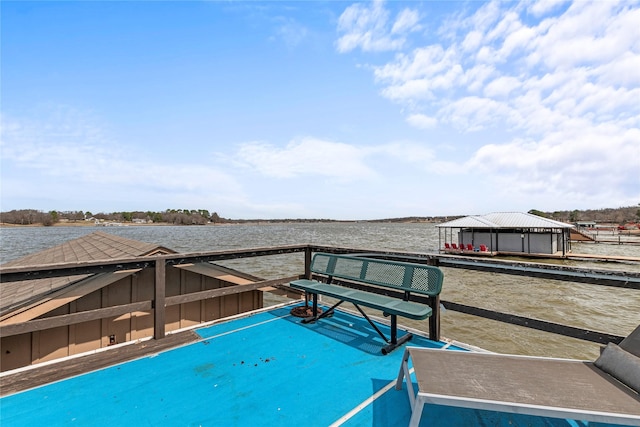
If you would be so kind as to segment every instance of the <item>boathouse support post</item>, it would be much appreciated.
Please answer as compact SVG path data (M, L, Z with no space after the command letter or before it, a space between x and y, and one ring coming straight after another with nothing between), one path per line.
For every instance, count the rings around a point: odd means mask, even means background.
M155 275L154 298L154 339L161 339L165 337L165 307L166 285L166 261L162 256L155 259Z

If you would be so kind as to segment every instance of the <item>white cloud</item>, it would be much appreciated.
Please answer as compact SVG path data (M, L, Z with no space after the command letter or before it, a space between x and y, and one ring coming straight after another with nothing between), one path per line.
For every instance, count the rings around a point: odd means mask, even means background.
M428 129L435 128L438 122L436 118L432 117L422 114L413 114L407 117L407 122L412 126L421 129Z
M498 184L518 187L534 193L553 193L557 194L570 193L576 196L589 197L606 194L615 194L616 200L629 196L624 194L635 189L626 187L631 186L635 187L636 196L640 185L640 176L637 171L640 164L640 151L637 146L640 139L640 129L627 129L608 124L586 128L578 123L569 131L553 133L539 140L517 140L504 144L492 144L483 146L468 163L467 167L491 175ZM608 205L605 199L597 205Z
M450 44L432 44L417 48L409 53L399 53L392 62L374 67L375 80L383 86L381 92L385 97L411 106L413 115L416 106L421 106L430 111L429 115L439 117L441 122L469 123L475 129L485 128L476 109L466 109L473 117L462 121L463 108L450 108L462 99L480 95L487 98L485 103L501 102L500 112L510 118L517 116L518 100L525 96L531 101L531 90L538 91L538 107L568 114L566 109L578 107L570 116L580 115L588 108L607 109L609 114L627 110L640 74L635 71L640 60L637 25L630 24L640 13L639 9L625 8L612 2L589 2L571 5L562 15L549 18L531 26L525 25L518 13L525 13L509 3L492 2L484 5L474 15L458 20L459 26L448 23L456 35ZM596 100L603 100L615 93L615 99L605 103ZM490 124L499 122L489 115L485 115ZM540 11L553 9L553 5L541 6ZM447 111L456 115L446 120ZM471 56L468 52L475 49L477 53ZM461 28L468 29L457 35ZM440 111L433 115L434 107ZM614 92L610 86L618 87Z
M640 55L634 54L630 52L626 52L609 63L600 65L594 68L594 72L600 79L600 83L615 86L621 85L627 87L640 86L640 61Z
M640 195L638 135L640 124L640 11L639 2L569 2L549 0L529 4L494 1L483 4L472 13L460 12L444 20L438 32L441 38L407 52L399 51L393 60L372 67L383 96L406 107L408 125L428 131L449 127L465 135L480 131L495 132L494 142L486 146L476 145L476 152L467 165L481 169L501 185L517 186L553 196L564 194L577 198L604 195L626 200ZM607 201L599 201L598 206L607 205Z
M476 30L483 34L493 27L500 21L502 14L501 6L499 1L494 0L483 4L474 14L459 21L447 22L445 31L455 32L459 28L463 30L467 29Z
M448 104L440 110L440 120L451 124L462 131L467 132L477 131L496 124L505 124L504 120L508 121L513 120L512 116L512 110L502 103L486 98L470 96Z
M407 163L418 163L427 164L435 159L435 154L433 150L423 145L411 142L395 142L372 147L368 150L372 154L382 155L385 159L389 157L393 157Z
M364 161L366 151L357 147L342 143L326 141L312 138L302 138L304 139L289 142L284 148L279 148L271 144L256 142L242 144L237 153L237 160L251 168L269 177L284 178L290 178L303 175L325 176L344 180L361 179L374 176L375 172L368 167Z
M573 3L563 15L552 19L547 31L540 34L539 38L533 43L536 58L551 69L576 67L601 63L610 61L629 51L634 51L638 55L638 19L640 19L640 10L628 8L618 2L607 2L593 1Z
M561 5L567 3L567 0L540 0L533 3L529 8L529 12L533 14L534 16L539 17L557 9Z
M419 16L417 12L410 9L403 9L392 23L388 10L384 8L384 2L380 0L375 0L371 3L357 3L346 8L340 17L338 23L338 32L342 34L336 43L338 52L345 53L359 48L365 51L387 51L400 49L406 42L405 34L420 29L418 24Z
M142 189L158 193L179 191L183 196L190 195L194 198L209 198L242 192L242 189L233 177L212 165L205 164L156 163L146 160L149 154L118 144L107 136L102 124L90 115L65 106L47 107L38 113L39 121L30 121L2 116L2 163L24 171L33 179L41 181L43 188L51 187L56 193L65 194L71 185L77 191L99 187L103 198L119 198L118 194L134 193Z
M484 89L484 94L489 98L504 98L508 96L512 91L520 86L521 82L517 79L513 77L507 76L503 76L494 80L486 85Z
M402 34L408 31L410 32L415 31L420 29L419 21L420 17L418 13L414 10L408 9L403 9L399 14L391 30L391 34Z
M299 45L308 37L309 33L308 28L293 19L287 18L279 18L279 25L276 31L278 38L282 39L287 46L291 47L295 47Z
M411 55L399 54L394 62L375 68L374 73L375 77L380 81L388 81L392 83L402 82L412 80L445 72L449 68L454 65L452 52L447 52L441 46L434 45L414 50Z
M469 32L465 37L461 44L461 50L464 52L471 52L476 51L483 41L483 37L481 32L475 30Z
M473 94L480 93L484 87L486 82L496 71L493 65L479 64L465 70L464 69L464 74L461 78L461 84L466 88L468 92Z
M391 83L382 90L382 94L389 99L401 101L409 101L417 99L434 99L434 92L450 89L455 86L463 76L464 72L461 66L451 59L455 54L451 51L444 51L440 46L431 46L413 51L411 56L404 55L398 56L397 61L382 67L376 68L374 72L377 81Z

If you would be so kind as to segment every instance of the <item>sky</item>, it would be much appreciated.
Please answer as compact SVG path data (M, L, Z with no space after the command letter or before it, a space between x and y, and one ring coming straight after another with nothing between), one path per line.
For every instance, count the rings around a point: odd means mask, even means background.
M561 210L615 208L640 204L640 1L375 1L371 2L329 1L120 1L1 1L0 6L0 211L23 209L104 212L204 209L232 219L325 218L343 220Z

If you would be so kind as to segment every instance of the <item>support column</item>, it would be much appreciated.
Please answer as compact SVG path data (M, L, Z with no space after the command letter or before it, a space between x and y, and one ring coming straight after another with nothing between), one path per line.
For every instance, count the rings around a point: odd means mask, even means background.
M430 297L429 298L430 305L432 309L432 314L429 318L429 339L436 341L440 341L440 299L439 294L438 296Z
M166 279L166 265L164 257L157 257L155 263L155 276L154 299L154 339L161 339L165 337L165 324L166 320L165 311L165 301Z
M305 248L305 278L307 279L311 279L311 266L312 252L310 247L306 247L308 248Z

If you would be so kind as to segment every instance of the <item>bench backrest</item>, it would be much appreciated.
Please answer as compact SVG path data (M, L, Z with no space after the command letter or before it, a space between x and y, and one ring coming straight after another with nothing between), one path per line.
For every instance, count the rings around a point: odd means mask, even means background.
M383 260L356 256L316 253L313 257L310 270L315 273L331 277L340 278L415 293L431 296L436 296L441 292L443 280L443 272L437 267L420 264Z

